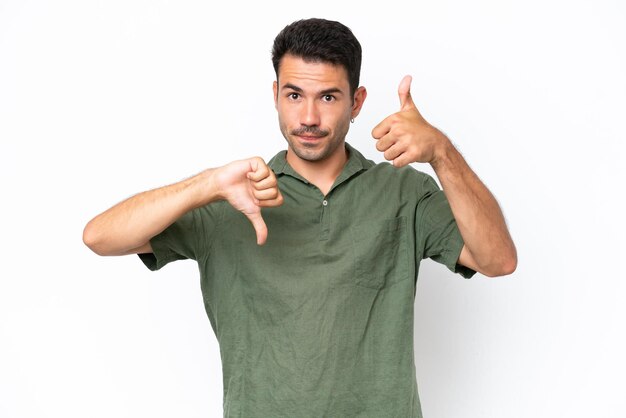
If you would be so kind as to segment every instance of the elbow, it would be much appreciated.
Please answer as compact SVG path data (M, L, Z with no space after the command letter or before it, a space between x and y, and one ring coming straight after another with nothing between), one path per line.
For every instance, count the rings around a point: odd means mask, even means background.
M107 255L103 250L102 252L101 244L99 238L99 234L97 230L93 225L91 220L85 227L83 231L82 239L84 244L91 250L98 255L102 256Z
M505 275L509 275L513 273L517 269L517 265L518 261L517 258L517 254L514 254L511 258L506 266Z
M516 271L517 265L517 259L515 258L516 259L507 260L507 262L503 264L497 274L491 277L499 277L509 275Z
M515 251L514 251L486 272L483 272L486 276L491 277L497 277L506 276L511 274L516 271L517 265L517 255Z

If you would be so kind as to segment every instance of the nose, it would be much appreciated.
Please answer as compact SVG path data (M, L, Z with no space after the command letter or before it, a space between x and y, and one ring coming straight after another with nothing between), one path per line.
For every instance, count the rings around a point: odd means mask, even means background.
M314 100L304 101L301 111L300 120L301 125L312 126L319 126L321 121L320 120L320 114L317 105Z

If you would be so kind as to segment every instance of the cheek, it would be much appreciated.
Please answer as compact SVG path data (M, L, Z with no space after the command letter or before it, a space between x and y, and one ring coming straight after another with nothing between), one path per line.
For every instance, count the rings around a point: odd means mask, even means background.
M330 111L325 114L323 118L322 123L330 127L335 127L338 129L343 126L349 123L350 114L350 108L346 111L342 110L341 111L337 110Z
M351 114L350 109L348 109L340 114L336 115L335 124L338 128L345 129L349 126L350 122L350 118Z
M280 114L279 116L279 128L283 134L286 134L289 130L288 126L284 119Z
M280 109L276 109L278 110L278 118L279 124L281 128L285 125L286 119L284 112L283 113Z
M278 114L279 120L281 124L289 124L293 122L293 109L289 109L285 107L280 107L280 106L276 109L278 110Z

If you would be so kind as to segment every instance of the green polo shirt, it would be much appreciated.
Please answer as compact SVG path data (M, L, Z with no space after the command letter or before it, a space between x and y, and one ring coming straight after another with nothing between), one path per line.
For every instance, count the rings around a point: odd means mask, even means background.
M387 163L375 164L346 143L350 159L326 196L296 172L285 160L286 151L279 152L269 163L277 178L285 203L279 207L261 209L269 231L266 244L258 247L254 229L246 217L222 200L191 211L150 241L155 253L139 255L148 268L155 271L175 259L193 259L198 263L205 308L219 344L222 362L224 418L318 418L322 417L407 418L421 417L416 380L413 345L414 303L417 273L422 259L429 257L469 279L475 272L457 264L463 242L445 196L432 177L409 166L398 169Z

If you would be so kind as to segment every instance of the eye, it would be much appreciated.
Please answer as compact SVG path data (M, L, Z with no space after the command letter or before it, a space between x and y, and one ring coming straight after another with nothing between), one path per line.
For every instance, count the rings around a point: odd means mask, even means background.
M331 102L335 100L335 97L332 95L324 95L322 99L323 99L323 101L327 102Z
M293 92L295 93L290 93L288 97L293 100L297 100L300 96L299 93L297 93Z

